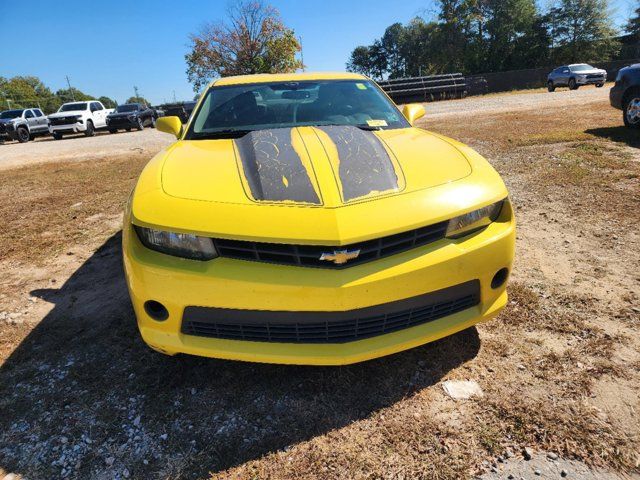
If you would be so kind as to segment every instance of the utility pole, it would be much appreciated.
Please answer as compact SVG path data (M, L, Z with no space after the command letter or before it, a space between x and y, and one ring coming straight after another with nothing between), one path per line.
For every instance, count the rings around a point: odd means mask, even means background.
M68 75L65 76L68 86L68 87L72 97L72 100L75 101L75 96L72 89Z
M175 92L175 90L173 90L173 102L176 103L177 103Z
M136 101L139 101L139 96L138 87L136 86L132 87L134 88L135 97Z

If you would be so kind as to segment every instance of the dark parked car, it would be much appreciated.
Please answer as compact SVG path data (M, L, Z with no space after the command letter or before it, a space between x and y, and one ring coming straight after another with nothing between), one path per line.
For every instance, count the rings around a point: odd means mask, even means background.
M28 109L23 109L7 110L0 113L0 141L11 139L17 140L21 143L27 142L35 137L39 135L45 135L49 133L49 122L47 118L39 108L32 108Z
M584 85L593 84L597 87L602 87L606 81L607 73L604 69L599 69L587 64L572 64L559 67L553 70L548 76L547 84L549 92L553 92L557 87L564 86L569 87L570 90L575 90Z
M620 69L617 75L615 84L610 91L610 102L612 106L623 111L623 119L626 126L632 128L640 128L640 64L636 64Z
M195 107L196 103L195 101L190 101L179 104L168 105L164 112L165 116L178 116L181 120L183 124L187 123Z
M129 132L133 127L140 131L146 126L155 127L156 116L156 112L152 109L145 105L137 103L118 105L113 112L106 117L106 121L107 127L110 133L116 133L119 129L123 129Z

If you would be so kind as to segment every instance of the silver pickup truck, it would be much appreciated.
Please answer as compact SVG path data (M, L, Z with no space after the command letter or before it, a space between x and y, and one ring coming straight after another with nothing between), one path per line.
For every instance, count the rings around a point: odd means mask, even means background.
M49 122L47 118L39 108L30 108L28 109L18 109L8 110L0 112L0 141L5 140L17 140L22 144L39 135L45 135L49 133Z

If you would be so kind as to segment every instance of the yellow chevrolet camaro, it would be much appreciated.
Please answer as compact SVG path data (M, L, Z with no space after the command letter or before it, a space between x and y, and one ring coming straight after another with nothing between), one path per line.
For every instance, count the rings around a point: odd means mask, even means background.
M478 153L460 143L412 125L425 111L421 105L406 105L401 112L376 84L359 74L258 75L223 78L212 83L204 93L185 127L177 117L160 118L157 129L174 134L178 140L155 156L144 169L126 207L124 222L123 247L126 278L142 338L149 346L166 354L184 353L228 359L289 364L343 365L386 355L433 341L494 317L507 303L506 283L514 257L515 221L506 186L493 168Z

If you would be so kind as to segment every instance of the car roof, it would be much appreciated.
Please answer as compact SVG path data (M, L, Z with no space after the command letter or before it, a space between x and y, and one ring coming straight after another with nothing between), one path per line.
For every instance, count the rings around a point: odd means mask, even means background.
M568 65L569 67L576 66L584 65L591 66L590 64L586 63L576 63L574 64L570 64Z
M307 72L303 73L275 74L264 74L246 75L225 77L212 81L209 86L220 86L235 85L257 83L280 82L305 81L320 80L347 80L366 79L368 78L360 74L345 72Z

